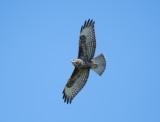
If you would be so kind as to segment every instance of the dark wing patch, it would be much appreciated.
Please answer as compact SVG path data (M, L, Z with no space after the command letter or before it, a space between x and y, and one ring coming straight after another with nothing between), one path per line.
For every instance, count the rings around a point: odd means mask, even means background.
M71 82L67 82L66 86L69 88L70 87L74 84L74 80L71 80L78 74L79 70L78 68L75 68L69 80Z
M78 58L85 58L89 60L93 58L95 53L96 45L96 41L95 34L94 25L95 21L94 23L92 19L90 22L90 18L87 22L86 20L84 24L81 28L80 34L79 45L79 49Z
M73 72L71 77L68 81L66 86L65 87L63 91L63 96L64 102L67 102L67 104L72 102L73 98L79 93L86 83L88 78L90 69L77 70L76 67L74 71L75 72Z
M80 58L80 57L85 55L85 53L83 49L83 45L84 46L86 41L86 37L83 35L80 36L79 47L79 51L78 58Z

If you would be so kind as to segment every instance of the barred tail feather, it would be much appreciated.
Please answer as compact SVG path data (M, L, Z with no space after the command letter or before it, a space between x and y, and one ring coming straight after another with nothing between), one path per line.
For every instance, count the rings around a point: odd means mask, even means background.
M94 71L99 75L101 76L103 73L106 67L106 62L105 58L103 54L101 54L96 57L92 59L93 63L97 63L98 65L98 67L94 69L91 69Z

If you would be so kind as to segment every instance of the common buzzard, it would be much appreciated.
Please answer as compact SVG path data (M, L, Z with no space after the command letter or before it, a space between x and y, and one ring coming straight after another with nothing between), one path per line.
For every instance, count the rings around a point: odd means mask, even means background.
M75 68L65 87L63 91L63 96L64 102L71 103L73 99L80 91L84 86L86 83L89 76L90 69L91 69L101 76L103 73L106 67L106 61L104 56L105 55L101 54L93 59L95 53L96 45L95 31L94 27L95 21L89 19L88 21L85 21L84 25L81 27L79 41L79 49L78 58L75 60L73 60L71 61Z

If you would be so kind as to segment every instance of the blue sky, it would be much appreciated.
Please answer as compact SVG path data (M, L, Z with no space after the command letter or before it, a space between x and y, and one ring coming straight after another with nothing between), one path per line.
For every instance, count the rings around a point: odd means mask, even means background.
M63 1L53 1L49 0L43 1L38 0L16 1L18 0L10 1L0 1L0 90L0 122L63 122L67 121L74 122L125 122L160 122L160 33L160 1L156 0L106 0L102 1L86 0L77 1L73 0ZM107 60L107 68L104 74L100 77L91 70L90 76L86 85L82 91L77 95L70 106L62 101L62 91L74 68L70 61L77 58L78 52L78 43L81 25L90 18L95 20L95 28L97 43L96 56L103 52Z

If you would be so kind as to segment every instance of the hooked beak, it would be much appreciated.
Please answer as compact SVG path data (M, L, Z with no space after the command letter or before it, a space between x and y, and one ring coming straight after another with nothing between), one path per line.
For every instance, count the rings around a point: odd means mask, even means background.
M73 60L70 61L73 62Z

